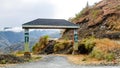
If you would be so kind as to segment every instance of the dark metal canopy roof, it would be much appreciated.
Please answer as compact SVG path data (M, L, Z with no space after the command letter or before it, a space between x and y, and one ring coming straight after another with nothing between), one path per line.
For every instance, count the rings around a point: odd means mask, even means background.
M29 29L33 29L31 28L35 29L39 28L48 29L65 29L70 28L68 29L73 28L71 29L75 28L79 28L80 27L76 24L74 24L70 22L63 19L38 19L31 21L22 25L23 28L26 29L24 28Z

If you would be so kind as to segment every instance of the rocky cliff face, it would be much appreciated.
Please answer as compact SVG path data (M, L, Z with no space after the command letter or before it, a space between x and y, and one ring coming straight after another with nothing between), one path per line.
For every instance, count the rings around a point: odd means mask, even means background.
M95 4L96 5L90 6L88 6L81 11L81 12L76 15L77 16L69 20L75 23L80 25L80 28L78 30L79 35L79 39L80 39L90 36L94 36L98 38L102 38L106 37L112 39L119 39L120 37L120 0L104 0L100 2ZM67 32L69 32L68 30Z

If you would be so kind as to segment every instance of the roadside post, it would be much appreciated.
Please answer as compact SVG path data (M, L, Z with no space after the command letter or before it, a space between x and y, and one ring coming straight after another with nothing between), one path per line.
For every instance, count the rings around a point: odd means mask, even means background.
M25 46L24 44L24 49L25 53L24 51L24 57L27 58L31 58L31 56L29 46L29 29L25 29L24 32L24 42Z
M77 29L74 29L74 41L73 50L72 54L75 55L73 54L77 54L78 48L78 34Z

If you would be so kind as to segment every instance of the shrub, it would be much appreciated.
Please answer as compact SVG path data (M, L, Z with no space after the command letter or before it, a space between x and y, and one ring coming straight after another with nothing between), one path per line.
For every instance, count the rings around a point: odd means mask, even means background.
M47 35L42 37L38 40L40 41L36 43L35 44L32 48L32 52L35 54L41 53L43 49L47 46L48 42L49 35L48 37Z
M33 59L40 59L42 57L36 57Z
M115 59L115 55L113 53L109 53L105 54L104 52L96 50L92 51L92 53L90 55L90 57L93 57L99 60L104 60L104 59L108 61L111 61Z
M109 53L105 55L105 59L108 61L111 61L115 59L115 55L113 53Z
M104 59L104 55L103 52L97 50L93 50L90 54L90 57L93 57L99 60L100 60Z
M56 53L56 51L64 49L66 47L63 45L64 44L60 42L60 43L55 44L54 46L54 50Z
M35 44L32 48L32 52L35 54L38 50L39 45L38 47L38 45L40 44L36 43Z
M5 60L1 60L0 64L1 63L2 64L6 64L8 62Z
M54 46L54 52L61 52L66 50L70 48L71 46L69 45L71 45L69 41L63 40L65 41L57 42Z
M38 43L41 45L47 45L49 36L45 35L47 36L44 36L40 38Z
M81 52L82 51L86 54L90 53L95 45L94 39L96 38L93 37L89 37L84 39L80 42L79 47L79 51ZM82 49L81 50L81 48L82 48Z
M18 63L25 62L25 60L23 58L16 56L12 54L1 54L0 57L0 64L15 63Z
M118 57L119 53L118 55L119 52L115 50L120 50L120 45L113 41L109 39L96 39L95 42L96 43L94 48L90 54L90 56L97 59L102 60L112 61L113 60L117 57ZM114 51L115 51L115 52L114 53Z

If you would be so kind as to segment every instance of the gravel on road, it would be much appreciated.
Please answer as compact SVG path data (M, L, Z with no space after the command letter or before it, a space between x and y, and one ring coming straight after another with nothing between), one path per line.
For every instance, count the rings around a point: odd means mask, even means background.
M67 61L68 60L64 57L60 56L49 55L44 57L39 61L28 63L19 64L15 65L9 66L0 67L1 68L120 68L120 66L86 66L73 64Z

